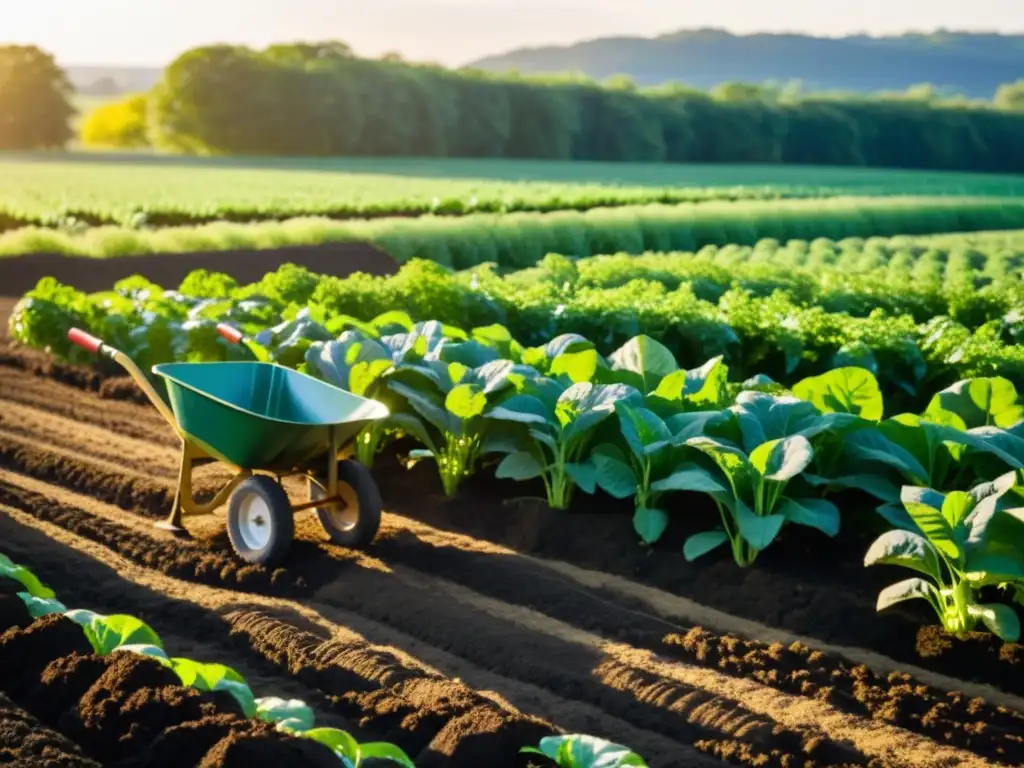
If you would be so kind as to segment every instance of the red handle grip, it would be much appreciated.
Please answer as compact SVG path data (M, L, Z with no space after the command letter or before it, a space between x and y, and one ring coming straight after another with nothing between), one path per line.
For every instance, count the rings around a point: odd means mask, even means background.
M92 353L97 353L103 343L101 339L97 338L78 328L73 328L68 331L67 337L70 342Z
M217 332L227 341L233 344L238 344L242 342L243 338L243 333L226 323L221 323L217 325Z

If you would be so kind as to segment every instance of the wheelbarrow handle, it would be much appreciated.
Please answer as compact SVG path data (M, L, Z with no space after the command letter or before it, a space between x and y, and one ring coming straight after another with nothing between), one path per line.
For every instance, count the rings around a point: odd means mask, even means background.
M180 432L174 415L172 411L153 387L145 375L128 355L79 328L73 328L68 331L67 337L70 342L92 353L106 356L123 367L159 412L168 422L176 432Z
M82 348L91 353L98 354L104 354L105 350L103 350L104 344L102 340L94 336L79 328L72 328L68 331L67 338L71 343Z
M244 337L242 332L227 323L219 323L217 326L218 333L228 342L234 344L240 344L243 340Z

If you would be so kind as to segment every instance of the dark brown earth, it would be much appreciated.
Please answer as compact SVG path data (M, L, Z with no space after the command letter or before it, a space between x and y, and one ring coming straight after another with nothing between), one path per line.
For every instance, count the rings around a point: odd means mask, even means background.
M1004 646L972 651L971 668L925 633L919 647L938 651L927 657L917 652L921 616L911 612L876 617L873 590L889 577L842 565L855 554L867 532L832 541L789 536L748 571L721 559L690 567L676 546L706 510L680 507L664 547L640 549L623 508L602 500L561 514L531 501L507 501L517 491L482 473L453 500L443 500L429 464L408 472L386 455L375 471L388 509L378 540L363 554L329 544L310 516L299 516L292 558L275 572L236 562L220 526L190 521L193 539L177 540L148 527L169 508L176 467L173 436L151 407L109 398L49 378L41 366L0 364L0 550L32 565L67 603L142 616L166 639L172 634L277 685L296 685L324 717L337 717L363 739L396 741L423 766L526 765L515 750L558 727L599 734L630 744L657 766L733 764L768 766L965 766L1019 763L1023 759L1018 647ZM157 744L200 743L225 763L246 754L232 725L193 698L147 693L137 703L155 718L131 751L154 756ZM79 648L38 677L84 701L89 653ZM65 717L59 730L90 749L100 749ZM168 710L188 709L189 723L168 726ZM211 488L222 474L210 467L199 484ZM110 728L124 728L130 721L119 708Z
M0 293L9 296L18 296L33 288L42 277L52 276L64 283L88 292L106 290L118 280L138 274L166 288L176 288L188 273L198 268L227 273L242 283L255 282L284 263L293 263L318 273L342 277L358 272L376 275L388 275L397 271L399 265L390 255L367 243L338 243L319 246L295 246L264 250L161 254L106 258L71 257L60 254L42 253L13 257L0 257Z

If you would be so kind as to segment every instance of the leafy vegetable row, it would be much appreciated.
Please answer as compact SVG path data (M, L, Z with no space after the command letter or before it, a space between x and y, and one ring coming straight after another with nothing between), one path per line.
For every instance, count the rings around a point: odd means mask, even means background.
M280 730L317 741L332 749L345 767L356 768L369 759L387 760L397 764L414 768L412 761L397 746L381 742L360 744L348 733L339 729L316 727L313 710L301 701L269 697L257 698L241 675L231 668L220 664L199 662L186 658L170 657L156 632L140 619L127 615L103 615L84 609L68 610L56 597L28 568L14 563L0 553L0 578L15 579L26 589L18 593L32 618L38 618L52 614L60 614L80 625L95 653L103 657L117 651L137 653L154 659L173 671L184 685L208 692L225 691L233 697L246 717L257 717L273 724Z
M172 658L166 652L156 632L141 620L129 615L102 615L83 609L69 610L57 600L54 592L26 567L15 563L0 552L0 579L13 579L25 589L17 594L33 618L59 613L79 624L97 655L104 656L118 651L136 653L156 660L177 674L183 685L209 692L224 691L231 695L247 717L257 717L273 724L281 731L317 741L330 748L346 767L357 768L369 760L385 761L414 768L414 764L402 750L393 744L378 742L361 744L345 731L335 728L315 727L314 711L301 700L287 700L276 697L256 698L246 682L235 670L223 665L197 662L186 658ZM625 768L629 766L645 768L646 764L640 756L625 747L588 735L572 734L544 737L537 748L523 747L520 752L544 755L561 768Z
M709 244L753 244L765 236L783 240L812 235L836 238L914 233L964 232L1024 228L1024 205L1014 198L952 197L842 197L819 199L717 201L668 205L651 204L536 213L474 213L461 216L429 216L338 221L322 217L292 218L282 222L236 223L221 221L190 227L154 229L125 226L82 227L71 222L67 229L26 227L0 234L0 256L42 253L111 257L155 253L203 252L279 248L283 246L370 242L402 263L414 258L425 258L458 270L493 261L505 268L530 267L550 252L585 256L599 253L694 250Z
M924 407L926 394L964 378L999 374L1024 388L1024 346L1019 344L1024 320L1018 308L973 330L944 315L918 326L910 315L888 315L875 309L866 318L804 305L792 277L785 283L744 284L717 294L716 304L697 297L695 290L711 290L706 279L696 277L669 291L662 282L635 279L612 288L586 286L603 268L601 259L575 263L551 256L538 270L502 278L486 270L458 275L430 262L414 261L388 279L357 275L344 279L319 276L287 264L253 285L240 287L228 276L199 272L189 275L178 291L168 292L138 277L119 282L112 291L88 295L44 278L10 319L13 338L73 360L86 363L86 358L67 344L64 334L71 324L81 325L117 344L145 366L172 359L223 359L231 353L215 334L215 322L227 318L254 332L296 317L301 308L309 308L309 317L332 329L341 316L367 321L398 306L416 320L437 320L461 329L500 324L519 342L535 347L565 333L582 334L606 354L640 333L660 339L679 360L692 365L721 354L736 380L762 373L787 383L837 367L859 365L875 373L888 398L898 397L901 409ZM981 318L1000 313L1009 291L989 294L963 286L959 315ZM643 262L612 259L611 275L618 269ZM742 273L731 278L738 286L743 282Z

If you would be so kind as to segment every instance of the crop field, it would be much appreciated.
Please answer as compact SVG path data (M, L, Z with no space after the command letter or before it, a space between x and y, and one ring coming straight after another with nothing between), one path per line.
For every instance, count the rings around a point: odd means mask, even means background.
M204 269L172 283L174 255L140 257L147 275L105 284L96 294L73 289L81 266L70 259L19 302L2 300L0 318L11 334L0 346L0 553L33 573L55 597L26 599L0 581L0 755L50 754L66 765L328 765L353 744L420 766L550 766L550 759L519 752L560 734L587 734L626 746L652 766L896 767L1007 766L1024 762L1024 647L1018 644L1024 591L1024 473L1023 230L836 236L810 226L797 238L695 237L644 254L645 236L616 249L591 232L583 259L552 254L498 258L415 257L376 275L328 276L285 264L251 285ZM186 518L187 538L153 527L171 511L179 472L179 440L130 380L67 341L72 325L100 336L148 368L167 361L269 360L387 404L391 416L360 431L353 450L380 488L384 512L377 538L362 551L333 543L315 512L297 512L291 554L274 568L244 563L218 518ZM217 463L196 470L196 494L209 498L231 475ZM218 336L217 321L229 322L248 339L239 348ZM287 477L283 488L296 504L307 498L306 482Z
M178 226L225 220L247 222L314 216L343 219L485 212L584 210L599 207L668 203L846 196L965 196L1005 197L1024 194L1024 177L962 173L781 166L625 164L486 160L367 159L288 161L266 159L184 158L139 154L78 154L66 155L0 155L0 232L27 225L66 226L71 218L91 225Z
M0 763L81 768L327 766L449 768L682 768L976 768L1024 765L1024 178L861 169L385 159L300 161L81 154L0 158ZM356 524L323 502L335 482L322 454L309 453L325 412L351 419L336 480ZM160 413L206 394L207 411L179 435ZM225 387L239 371L274 371L268 384L253 374L245 403ZM133 359L144 373L133 382L111 348ZM181 363L231 363L220 368L160 368ZM237 478L232 465L270 473Z

